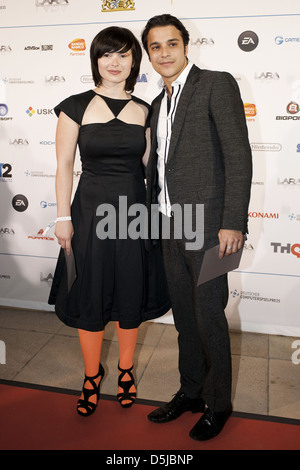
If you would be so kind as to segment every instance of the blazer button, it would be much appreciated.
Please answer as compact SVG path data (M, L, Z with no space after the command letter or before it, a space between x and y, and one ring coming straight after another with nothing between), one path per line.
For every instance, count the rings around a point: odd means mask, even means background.
M174 168L170 168L166 171L171 172L175 171L174 170Z

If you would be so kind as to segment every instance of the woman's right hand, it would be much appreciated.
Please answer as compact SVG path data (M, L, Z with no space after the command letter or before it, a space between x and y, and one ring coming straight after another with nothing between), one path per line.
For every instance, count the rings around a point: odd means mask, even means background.
M70 255L71 251L71 241L74 233L72 221L60 221L56 223L56 224L54 233L57 238L59 245L65 250L67 255Z

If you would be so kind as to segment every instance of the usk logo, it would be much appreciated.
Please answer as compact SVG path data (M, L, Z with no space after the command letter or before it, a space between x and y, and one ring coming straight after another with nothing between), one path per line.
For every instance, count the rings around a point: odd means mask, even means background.
M27 115L30 117L32 117L35 113L36 111L30 106L26 111Z

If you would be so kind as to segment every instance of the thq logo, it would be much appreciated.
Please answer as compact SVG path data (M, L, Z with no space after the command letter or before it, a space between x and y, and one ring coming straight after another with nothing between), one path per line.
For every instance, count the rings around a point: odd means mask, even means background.
M288 254L292 254L298 258L300 258L300 243L290 244L292 243L288 243L285 245L280 244L282 243L276 242L271 242L271 246L273 246L274 252L275 253Z

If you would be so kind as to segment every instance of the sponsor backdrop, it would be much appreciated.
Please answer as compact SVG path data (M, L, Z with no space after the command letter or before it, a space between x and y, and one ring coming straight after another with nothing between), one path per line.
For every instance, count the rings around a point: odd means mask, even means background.
M52 230L43 236L43 231L49 222L56 218L55 183L56 160L55 151L55 132L57 119L53 111L54 106L67 96L93 88L89 59L89 48L92 40L99 30L112 24L128 27L139 37L146 22L153 15L168 12L180 17L190 32L189 59L200 67L231 72L239 84L245 108L253 154L254 169L249 217L249 233L239 269L230 274L230 296L226 312L231 328L264 333L300 336L300 131L300 76L299 69L300 35L299 29L300 9L298 0L237 2L233 0L208 2L173 0L89 0L85 3L77 0L0 0L0 175L1 207L0 238L0 305L49 310L47 300L58 253L58 246ZM158 93L158 79L145 54L134 94L150 102ZM74 190L80 177L80 160L77 154L74 172ZM159 321L173 322L169 314Z

